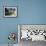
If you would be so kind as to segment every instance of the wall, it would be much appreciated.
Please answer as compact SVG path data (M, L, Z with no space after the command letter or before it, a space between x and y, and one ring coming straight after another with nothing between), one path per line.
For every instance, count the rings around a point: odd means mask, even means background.
M12 32L10 31L15 32L17 33L18 32L17 27L18 24L46 24L46 0L0 0L0 44L7 44L8 42L7 35L8 37L9 32ZM10 6L16 6L18 9L18 16L15 18L4 18L3 15L3 6L7 6L5 5ZM17 40L16 41L17 43Z

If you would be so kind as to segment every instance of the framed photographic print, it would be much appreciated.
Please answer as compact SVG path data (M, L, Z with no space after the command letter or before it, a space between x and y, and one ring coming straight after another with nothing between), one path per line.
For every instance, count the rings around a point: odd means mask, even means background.
M16 17L17 15L17 7L13 6L5 6L4 9L4 17Z

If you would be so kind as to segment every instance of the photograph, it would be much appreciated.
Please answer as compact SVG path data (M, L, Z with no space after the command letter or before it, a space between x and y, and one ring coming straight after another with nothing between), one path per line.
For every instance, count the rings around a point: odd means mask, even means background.
M12 5L12 7L8 6L9 7L4 7L4 17L16 17L17 15L17 7L13 7Z

